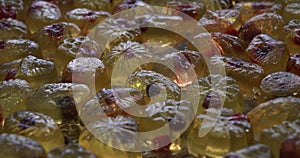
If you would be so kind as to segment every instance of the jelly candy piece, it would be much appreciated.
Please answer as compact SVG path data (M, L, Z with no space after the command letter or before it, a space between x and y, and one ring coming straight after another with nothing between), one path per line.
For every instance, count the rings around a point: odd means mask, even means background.
M56 54L57 47L67 38L74 38L80 35L81 31L79 27L76 25L72 23L62 22L58 23L54 23L43 27L38 30L33 36L34 41L36 41L40 46L43 54L43 58L53 60L53 58Z
M43 26L56 22L61 18L61 12L57 5L53 4L49 2L43 1L34 1L31 5L27 13L26 22L28 25L31 32L31 33L35 33L37 30Z
M260 82L263 78L264 74L262 67L254 63L249 62L242 60L238 58L230 57L217 56L213 56L210 61L214 64L220 65L224 65L226 72L227 75L235 79L240 87L242 92L244 96L252 96L254 95L252 91L253 88L259 86ZM250 80L248 79L251 78Z
M214 157L220 157L230 151L234 151L248 146L252 144L253 142L252 128L247 116L243 115L238 115L226 116L229 114L222 115L216 118L212 115L208 115L207 112L216 113L218 110L211 108L206 110L206 113L201 114L197 115L189 132L187 140L188 148L189 152L196 156L203 155ZM212 128L205 136L199 136L199 132L205 128ZM216 121L215 124L203 124L205 119L214 120Z
M280 157L281 145L284 145L284 140L285 140L289 137L294 135L298 135L300 134L299 125L299 120L294 120L296 121L284 121L279 124L273 125L273 126L269 128L265 128L261 133L259 137L259 142L265 144L269 146L275 158L279 158ZM282 146L282 149L285 150L284 146Z
M120 88L106 89L104 88L99 91L95 96L85 103L79 110L79 114L84 122L88 122L97 120L106 116L109 116L114 117L118 115L128 115L124 110L132 108L132 104L138 103L139 104L143 104L143 97L140 92L134 89L128 88Z
M267 76L261 81L260 88L262 92L262 96L261 96L263 100L268 100L279 97L292 96L299 96L300 90L299 92L300 84L300 78L299 76L292 73L286 72L277 72L270 74Z
M219 32L226 33L234 35L238 35L238 31L242 24L242 22L240 18L240 12L237 10L229 9L225 9L223 10L218 10L214 11L208 10L207 11L201 19L200 18L199 24L203 26L207 31L212 32Z
M273 158L273 155L271 151L268 146L267 146L263 144L256 144L258 145L253 145L236 151L234 152L229 153L224 156L224 158L241 158L252 157L269 158Z
M90 158L96 158L96 156L91 152L87 150L86 150L78 144L74 143L73 144L69 144L63 148L57 148L50 151L47 156L49 158L63 158L70 157Z
M130 75L128 81L129 87L139 89L143 95L146 99L150 98L153 100L157 99L161 101L166 99L172 99L179 100L181 95L181 90L179 86L174 82L161 74L154 72L155 71L140 70Z
M255 135L259 135L260 132L267 128L271 128L272 126L280 123L283 121L293 121L298 118L300 102L300 98L290 97L281 97L266 102L259 105L252 110L247 114L253 127L253 130Z
M80 137L79 144L83 146L86 149L91 151L98 157L108 158L113 157L127 158L131 157L135 157L140 155L139 153L135 153L123 151L114 148L124 149L123 150L127 149L131 149L138 148L134 145L138 144L137 124L131 117L127 117L119 115L115 117L108 117L100 119L87 125L93 133L93 135L87 130L84 130ZM100 142L97 138L101 138ZM94 135L97 137L92 136Z
M47 156L46 152L45 151L41 145L37 142L29 138L22 136L14 134L0 134L0 145L4 147L0 149L0 156L3 157L35 157L46 158Z
M86 84L91 90L94 85L97 91L101 86L104 87L106 83L105 81L104 70L104 65L101 60L97 59L98 58L84 57L80 57L74 59L68 63L68 64L64 70L62 77L62 81L64 82L77 83L81 83Z
M0 63L8 62L14 60L21 58L23 58L29 55L32 55L37 57L42 58L42 55L41 50L39 46L36 42L30 40L24 39L7 39L9 40L0 41L0 53L2 57L0 60Z
M203 110L202 106L206 98L212 95L216 96L216 100L214 101L222 101L217 103L213 102L209 105L210 108L214 106L214 104L220 104L220 107L222 107L222 103L224 103L223 107L232 108L235 112L242 113L245 109L245 105L242 99L242 95L239 87L234 79L230 77L223 77L219 75L214 75L212 74L208 76L203 78L199 78L192 84L190 88L192 89L191 92L190 97L193 98L199 98L199 100L192 99L190 99L194 101L194 103L198 103L199 105L197 113L201 113L204 109Z
M26 108L26 101L32 90L31 89L30 85L26 81L18 79L14 79L16 80L10 80L1 82L0 87L0 103L1 109L3 116L4 120L10 113L12 113L18 110L25 110Z
M60 44L55 55L53 59L56 65L56 69L57 69L59 75L61 75L63 70L71 60L72 60L79 57L92 57L99 58L100 54L99 53L101 49L97 43L89 38L90 37L82 36L77 36L79 37L65 39L62 44Z
M77 8L75 9L70 11L66 13L64 18L67 22L71 22L74 23L80 27L82 31L83 35L87 35L91 29L92 29L104 19L110 16L111 16L111 14L107 12L103 11L96 11L90 10L86 8Z
M37 111L45 114L51 117L59 124L63 123L63 121L78 121L78 116L76 108L77 105L83 104L83 102L89 95L90 90L87 86L82 84L60 83L54 83L52 84L47 84L43 85L34 91L29 97L27 101L27 110L33 111Z
M276 40L268 35L262 34L261 34L254 37L248 47L246 51L252 61L262 66L266 74L267 74L278 71L282 71L286 69L286 66L289 55L284 43L284 42Z
M280 35L284 25L284 23L283 19L280 15L272 13L262 13L264 14L259 14L251 18L244 23L241 28L239 33L239 37L247 42L250 42L256 35L261 34L267 34L273 37L274 38L278 38Z
M27 27L27 25L21 21L15 19L9 18L2 18L4 19L0 19L0 40L3 40L17 38L24 38L28 36L29 34Z
M12 133L22 135L30 138L40 143L44 148L47 151L57 147L63 147L64 145L64 140L60 129L53 119L41 113L36 112L24 111L18 111L13 113L12 113L6 118L4 126L2 130L3 133Z

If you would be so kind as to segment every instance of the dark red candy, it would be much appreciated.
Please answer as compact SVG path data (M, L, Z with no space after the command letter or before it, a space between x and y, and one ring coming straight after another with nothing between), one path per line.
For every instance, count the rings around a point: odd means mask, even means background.
M299 158L300 156L300 138L298 136L294 135L295 136L291 136L287 138L287 139L282 142L280 150L280 158Z

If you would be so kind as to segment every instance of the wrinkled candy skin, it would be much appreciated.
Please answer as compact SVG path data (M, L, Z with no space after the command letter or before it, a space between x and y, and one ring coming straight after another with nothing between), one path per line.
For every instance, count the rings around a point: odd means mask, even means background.
M261 34L254 37L246 50L246 52L252 61L263 67L264 70L266 74L267 74L278 71L283 71L285 70L289 54L286 47L285 46L284 42L280 41L277 40L268 35L262 34Z
M59 148L51 150L48 154L48 158L57 158L74 157L93 158L97 158L96 157L93 153L89 151L84 149L83 147L78 144L69 144L63 148Z
M300 81L300 77L299 76L292 73L286 72L276 72L266 76L261 82L260 87L262 94L261 96L260 96L262 100L259 102L263 102L263 101L272 99L277 97L294 96L299 96Z
M262 13L264 14L259 14L251 18L244 23L241 28L239 33L239 37L247 42L250 42L256 35L263 34L267 34L275 38L280 36L281 30L283 29L284 23L283 19L280 15L272 13Z
M2 130L2 133L10 133L19 134L30 138L40 143L44 148L44 149L48 151L55 148L64 146L64 140L60 129L53 119L41 113L26 111L18 111L14 113L12 113L6 118L4 126Z

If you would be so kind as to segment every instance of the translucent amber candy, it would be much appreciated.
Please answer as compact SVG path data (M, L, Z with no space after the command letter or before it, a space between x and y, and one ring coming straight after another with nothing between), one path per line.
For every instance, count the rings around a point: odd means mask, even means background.
M142 145L138 141L137 128L137 124L131 117L127 117L119 115L115 117L106 117L101 119L97 119L97 120L87 125L92 132L91 134L87 129L83 131L80 137L79 144L83 146L87 150L92 151L97 157L108 158L114 157L125 158L130 158L139 157L140 153L128 152L116 149L117 148L125 150L133 150L140 147L136 145ZM101 141L97 139L100 137Z
M300 52L300 19L296 19L289 21L289 22L285 27L284 25L284 30L283 37L282 37L286 44L286 46L288 50L290 55L293 55Z
M238 114L233 115L233 111L223 109L222 112L216 109L210 108L205 113L197 115L193 123L189 132L187 140L188 148L189 152L196 156L221 157L228 152L233 151L252 145L253 141L252 128L247 116ZM218 112L221 112L221 116L218 115Z
M76 58L79 57L92 57L99 58L100 54L99 54L101 49L97 43L93 40L92 41L89 37L83 36L77 36L79 37L65 39L59 46L53 59L55 63L58 74L61 75L63 70L71 60Z
M300 99L295 97L281 97L266 102L259 105L249 112L247 115L249 118L255 135L258 136L263 130L267 128L271 128L274 125L279 124L283 121L293 121L298 118L299 118L298 115L300 110L299 105L300 107Z
M187 94L190 99L188 100L193 100L194 104L199 104L197 112L198 114L203 112L205 109L210 108L218 108L225 107L233 109L235 112L240 113L244 112L246 108L244 101L243 103L243 98L239 87L234 79L230 77L224 77L220 75L214 75L212 74L208 76L203 78L199 78L188 88L192 89L190 91L191 94ZM199 98L199 101L198 99L194 98Z
M289 54L284 42L275 39L268 35L264 34L259 34L252 39L246 51L246 52L252 61L263 67L265 73L267 74L278 71L283 71L286 69L286 65L288 60Z
M187 50L183 50L185 51L176 51L169 54L165 54L160 60L159 58L159 63L155 63L151 68L153 70L162 74L167 77L168 77L176 82L180 87L184 87L190 84L195 81L198 77L203 77L208 75L208 71L209 71L204 58L199 52Z
M11 61L11 62L4 63L0 65L0 78L6 80L18 78L23 79L30 83L33 89L37 88L43 84L54 82L58 82L58 76L57 78L55 67L53 62L37 58L33 56L29 55L27 57Z
M102 59L104 63L106 68L106 72L108 76L112 76L111 79L114 80L114 84L118 84L118 82L122 82L127 79L128 75L132 73L135 69L141 68L143 64L145 64L152 60L152 55L150 51L143 45L137 42L129 41L125 41L127 42L122 42L118 45L107 51L102 55L101 59ZM122 80L120 81L117 80Z
M6 40L0 41L0 56L1 54L0 64L21 58L25 57L29 55L32 55L37 57L42 58L42 55L41 50L39 46L36 42L26 39L10 39Z
M283 18L279 15L274 13L262 13L264 14L259 14L251 18L245 22L244 23L241 28L239 32L239 37L247 42L250 42L256 35L261 34L267 34L273 37L273 38L277 38L281 35L284 24Z
M72 144L69 144L63 148L59 148L51 150L48 154L47 157L50 158L96 158L96 156L91 152L87 150L86 150L78 144L74 144L76 143Z
M291 56L290 57L288 62L286 71L289 72L293 73L299 76L300 76L300 52L298 53L297 53Z
M24 38L29 36L29 32L26 24L21 21L15 19L9 18L4 18L0 19L0 40L3 40L15 38Z
M107 84L107 80L108 80L104 73L104 65L101 60L97 59L98 58L84 57L81 57L71 60L66 67L63 72L62 78L62 82L78 83L82 83L87 85L91 90L94 86L96 91L100 89L102 86L102 88Z
M48 116L41 113L36 112L24 111L18 111L13 113L12 113L5 119L5 123L3 128L1 132L4 133L12 133L22 135L32 139L38 142L43 146L46 151L59 147L63 147L64 145L64 140L60 129L53 119Z
M196 20L199 20L204 14L206 10L205 6L201 1L195 0L191 1L187 0L183 0L177 1L179 0L176 0L172 1L167 1L165 6L169 8L175 9L190 16Z
M269 147L263 144L255 144L257 145L248 146L250 147L243 148L234 152L229 153L224 156L224 158L249 158L253 157L266 158L273 158L273 156L272 152Z
M121 18L107 18L99 24L98 23L97 27L90 32L90 34L97 34L101 37L102 43L105 45L100 47L104 47L109 50L123 42L130 40L132 40L137 36L141 34L141 30L137 21Z
M64 40L68 38L74 38L80 35L82 33L81 32L80 28L76 25L72 23L62 22L58 23L55 23L45 26L41 28L36 32L35 32L33 36L33 40L37 42L40 46L43 54L43 58L45 59L49 59L53 60L53 58L55 55L57 48L63 41Z
M266 13L276 13L280 14L281 13L283 8L282 5L282 4L270 1L256 1L252 2L246 1L248 2L241 2L236 4L234 8L240 11L241 13L242 21L244 22L248 20L252 17L259 14Z
M135 38L135 40L141 43L149 44L151 46L155 44L157 44L162 47L168 47L166 46L177 47L182 47L181 45L185 44L185 39L180 35L182 34L187 35L187 31L192 31L194 30L183 30L179 28L185 27L184 26L185 19L181 16L174 13L170 15L154 14L145 14L142 16L136 16L134 20L138 22L139 26L142 30L142 34L141 34ZM190 25L190 22L185 23Z
M34 157L45 158L48 156L47 155L45 151L41 145L37 142L31 139L20 135L12 134L0 134L0 146L1 144L2 148L0 148L0 156L3 157L10 158L21 157L25 157L32 158Z
M165 101L153 103L154 104L147 105L144 110L140 112L141 116L134 119L138 121L138 128L139 132L147 132L155 130L161 128L166 125L168 125L168 134L175 135L179 132L182 131L188 127L193 118L194 112L192 105L187 101L183 100L179 101L171 100L165 100Z
M217 56L213 56L211 59L212 65L216 64L218 67L219 65L224 66L227 75L235 79L240 88L242 93L244 97L248 96L252 98L252 100L255 93L253 90L254 87L259 87L260 83L264 76L264 71L261 66L258 65L254 63L243 60L238 58L232 57Z
M77 8L75 9L70 11L65 14L64 19L65 21L74 23L80 27L82 31L83 35L84 35L88 34L91 29L92 29L97 25L104 19L110 16L111 16L111 14L107 12L103 11L96 11L90 10L86 8Z
M5 119L9 114L14 112L18 110L25 110L26 108L26 101L31 92L32 91L30 86L26 81L18 79L14 79L16 80L10 80L1 82L0 85L0 101L2 117Z
M215 32L211 33L211 36L215 42L215 43L220 50L221 54L228 57L236 57L242 59L246 61L251 61L245 52L245 51L248 45L247 43L236 36L231 35L223 33L218 32Z
M47 84L43 85L34 91L29 97L27 101L27 110L40 112L45 114L51 117L59 124L70 121L78 121L78 116L76 106L82 104L83 102L89 95L90 90L87 86L82 84L62 83L55 83L51 84Z
M298 115L298 119L294 121L284 121L279 124L274 125L270 128L266 128L260 133L259 142L268 146L269 146L275 158L277 158L281 157L280 154L281 145L285 139L286 139L290 136L295 135L300 135L300 122L299 117Z
M242 21L240 15L240 11L232 9L225 9L221 10L214 10L216 11L207 10L203 17L200 19L199 24L201 24L207 31L212 32L219 32L226 33L234 35L237 35L240 28L242 24Z
M261 92L261 96L257 96L259 97L259 101L261 102L279 97L293 96L297 96L298 98L300 91L300 78L299 76L292 73L286 72L277 72L270 74L264 78L261 82L260 86Z
M116 88L108 89L104 88L99 91L95 96L86 102L83 106L78 109L80 117L81 117L84 122L89 122L97 120L106 116L114 117L118 115L129 115L125 112L128 110L135 110L133 106L131 105L138 104L143 104L143 97L141 93L135 89L129 88Z
M57 5L53 4L49 2L43 1L34 1L30 6L26 16L26 23L28 24L30 32L33 33L34 33L43 26L48 25L52 23L57 22L61 17L61 12Z
M153 103L157 101L161 101L167 99L171 99L180 100L181 98L181 90L179 86L174 82L170 79L159 73L154 72L154 71L141 70L136 72L135 72L128 77L128 86L132 88L136 88L136 89L140 90L146 100L150 99Z

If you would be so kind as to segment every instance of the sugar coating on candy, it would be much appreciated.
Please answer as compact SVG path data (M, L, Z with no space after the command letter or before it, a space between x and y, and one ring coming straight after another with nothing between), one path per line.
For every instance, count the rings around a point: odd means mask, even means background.
M94 121L100 118L107 116L111 116L113 117L119 115L126 115L126 109L130 109L134 104L143 103L142 101L143 97L141 93L135 89L129 88L114 88L110 89L104 88L97 92L95 96L86 102L79 110L79 114L81 117L83 121L87 122Z
M2 40L14 38L21 38L26 37L27 34L28 36L28 32L27 25L21 21L15 19L9 18L2 18L4 19L0 19L0 40Z
M0 52L1 56L4 56L0 59L0 63L8 62L14 60L31 55L42 58L42 55L40 47L36 42L26 39L9 39L7 40L0 41Z
M73 143L71 144L69 144L63 148L59 148L51 150L48 154L48 158L58 158L73 157L96 158L96 156L91 152L85 149L81 146L79 144Z
M270 99L278 97L291 96L298 96L300 83L300 78L299 76L292 73L286 72L276 72L266 76L261 82L260 87L263 94L261 95L266 99Z
M5 146L5 149L4 147L0 149L0 156L3 157L34 157L47 158L46 153L42 146L37 142L31 139L20 135L13 134L9 134L3 133L5 134L0 134L0 144L1 146Z
M300 127L299 129L300 124L299 119L294 120L296 121L282 121L281 123L274 125L273 126L269 128L265 128L261 133L258 140L260 141L258 142L265 144L269 146L275 158L279 158L281 153L282 155L281 149L284 151L286 149L283 144L285 140L289 138L291 136L296 136L300 134Z
M28 110L41 112L53 118L59 125L62 121L71 120L77 121L78 117L77 115L70 117L66 117L65 114L67 114L66 111L71 110L67 113L73 112L77 113L75 106L80 103L84 101L89 94L90 90L87 86L82 84L62 83L55 83L51 84L45 84L41 86L32 93L27 101L27 108Z
M187 1L168 1L167 3L166 1L166 6L169 8L175 9L181 12L186 14L195 19L198 20L202 17L205 12L205 8L204 4L199 1L191 1L193 2Z
M190 102L183 100L179 101L171 100L166 100L162 102L158 102L148 105L147 106L141 113L143 117L139 118L136 119L139 124L139 131L147 132L153 130L158 129L168 124L170 128L170 132L173 133L180 131L188 127L188 123L192 120L193 112L194 111L192 106Z
M256 136L262 131L267 128L270 128L274 125L279 124L283 121L293 121L298 118L300 102L300 99L295 97L280 97L260 104L252 110L247 114L253 127L253 130Z
M38 142L48 151L51 149L64 146L64 142L61 131L60 130L58 126L53 119L48 116L41 113L36 112L24 111L18 111L14 113L12 113L6 118L3 130L4 133L13 133L22 135L30 138Z
M235 158L252 157L257 157L268 158L272 158L273 156L273 155L270 149L267 145L261 144L255 144L257 145L252 145L248 147L241 149L238 150L234 152L228 153L223 157L226 158Z

